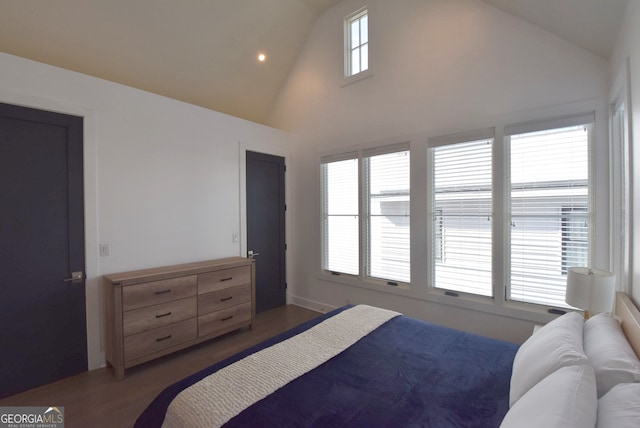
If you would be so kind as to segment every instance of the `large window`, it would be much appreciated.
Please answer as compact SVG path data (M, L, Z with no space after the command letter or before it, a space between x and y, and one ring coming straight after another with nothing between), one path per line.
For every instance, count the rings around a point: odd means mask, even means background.
M353 158L324 161L322 165L323 215L323 238L324 246L323 269L336 273L342 273L354 275L359 274L359 214L358 191L358 158Z
M493 129L429 139L428 181L430 256L428 275L434 288L445 290L448 295L458 296L459 292L514 301L557 307L567 307L565 300L566 277L569 267L591 266L592 220L592 202L590 154L593 113L562 119L511 125L504 128L504 136L496 147Z
M368 12L366 8L351 15L345 19L345 77L353 76L369 69L369 40L368 17Z
M510 178L509 182L510 242L510 283L508 299L553 306L566 306L565 299L566 275L569 267L590 265L591 207L589 145L591 124L585 117L576 125L520 132L516 127L508 133Z
M347 274L361 276L395 285L410 282L410 155L407 144L366 150L346 158L324 158L322 162L323 228L323 269L335 275Z
M460 141L456 140L440 142L435 139L430 141L432 180L432 260L431 269L434 286L438 288L487 296L493 296L492 277L492 147L493 139L488 137L474 141Z
M367 276L392 281L410 282L410 165L410 157L409 150L365 157L366 182L367 232Z
M411 288L434 292L439 300L444 295L468 298L464 305L494 302L517 309L522 303L567 308L565 301L566 276L570 267L593 267L594 208L592 153L592 133L595 117L594 113L556 119L522 123L427 139L426 157L413 160L426 169L413 171L413 183L421 183L419 198L413 202L424 228L414 233L413 241L422 243L412 254L423 254L418 260L411 260L411 173L409 143L359 150L322 159L323 230L322 249L322 267L325 273L350 276L346 283L357 281L376 284L404 285L411 283L412 271L420 281Z

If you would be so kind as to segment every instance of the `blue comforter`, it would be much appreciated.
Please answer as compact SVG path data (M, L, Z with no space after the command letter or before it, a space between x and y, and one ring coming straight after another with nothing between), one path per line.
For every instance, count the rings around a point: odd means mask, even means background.
M463 427L498 427L508 409L509 385L513 360L518 347L512 344L435 325L400 315L389 321L335 357L288 384L242 412L228 422L225 427ZM135 423L137 428L161 426L167 408L171 401L180 391L221 368L259 350L299 333L345 309L345 307L311 321L185 379L169 387L156 398Z

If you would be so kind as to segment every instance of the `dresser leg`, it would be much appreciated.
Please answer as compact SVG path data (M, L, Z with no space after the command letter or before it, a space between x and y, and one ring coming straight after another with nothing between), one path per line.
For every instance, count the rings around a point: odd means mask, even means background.
M122 381L124 378L124 366L120 365L116 365L118 366L114 366L115 373L115 377L117 381Z

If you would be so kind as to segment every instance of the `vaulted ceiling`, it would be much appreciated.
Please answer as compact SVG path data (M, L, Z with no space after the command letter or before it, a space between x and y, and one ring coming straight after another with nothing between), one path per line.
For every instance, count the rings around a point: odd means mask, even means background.
M629 0L483 0L573 43L603 58L608 59L614 46L621 23Z
M317 16L341 0L49 0L0 0L0 51L31 59L131 86L264 124L271 108ZM530 22L606 59L610 55L628 0L482 0ZM266 61L262 63L256 60L259 53L266 54Z

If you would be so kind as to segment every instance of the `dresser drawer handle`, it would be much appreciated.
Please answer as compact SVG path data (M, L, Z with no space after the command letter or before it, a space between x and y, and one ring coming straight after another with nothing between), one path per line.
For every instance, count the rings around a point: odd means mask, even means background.
M164 337L158 338L157 337L156 342L160 342L171 338L172 337L171 333L170 335Z
M220 280L221 282L228 281L233 279L233 277L229 277L227 278L221 278Z
M168 316L172 314L172 312L169 312L167 313L154 316L157 318L160 318Z
M168 290L156 291L155 294L158 295L169 293L173 290L170 289L166 289Z
M221 303L222 302L230 300L234 297L232 296L224 298L220 298Z
M221 319L221 321L225 321L229 320L233 318L233 315L226 317Z

